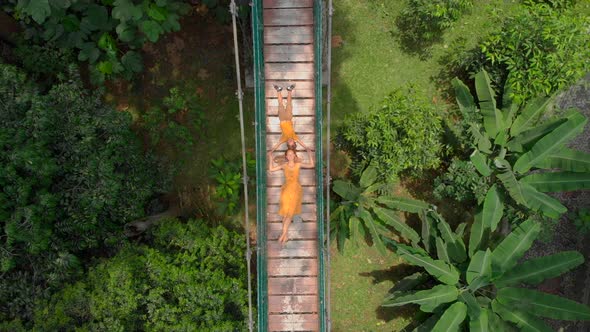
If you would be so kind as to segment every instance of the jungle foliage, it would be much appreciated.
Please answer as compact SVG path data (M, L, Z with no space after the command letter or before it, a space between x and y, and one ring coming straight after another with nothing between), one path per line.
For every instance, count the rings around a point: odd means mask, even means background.
M0 282L0 320L9 320L18 317L26 321L31 318L32 307L35 300L46 295L61 284L79 275L88 251L113 249L123 236L122 227L124 223L144 215L144 205L156 191L166 187L161 177L160 167L154 157L143 153L140 142L131 130L131 116L104 105L98 93L89 93L83 89L75 70L70 68L69 75L45 92L22 71L11 65L0 64L0 226L2 235L0 242L0 267L4 276Z

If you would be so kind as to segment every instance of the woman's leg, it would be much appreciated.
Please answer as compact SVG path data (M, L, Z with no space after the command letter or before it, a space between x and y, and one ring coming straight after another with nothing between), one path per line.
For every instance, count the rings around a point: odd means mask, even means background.
M288 237L287 235L288 229L292 221L292 217L290 216L284 216L282 222L282 233L280 237L279 236L279 241L280 243L284 243L288 241Z
M288 100L287 109L285 108L284 103L284 99L281 92L277 92L278 102L278 112L279 120L282 121L290 121L292 118L292 112L289 111L289 102ZM290 92L289 91L289 96L290 96ZM290 97L288 99L290 101Z
M286 111L287 115L291 120L293 116L292 109L293 109L292 102L292 90L288 90L287 102Z

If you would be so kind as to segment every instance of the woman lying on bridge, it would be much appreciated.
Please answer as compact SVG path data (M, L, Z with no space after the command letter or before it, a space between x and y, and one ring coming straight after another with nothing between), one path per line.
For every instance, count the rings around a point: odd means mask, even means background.
M280 122L280 126L282 135L278 143L274 146L272 150L274 150L282 144L286 142L289 149L296 150L296 142L301 143L298 137L295 133L292 120L293 118L292 93L295 87L295 84L291 84L286 88L288 92L287 101L286 107L284 106L282 92L283 88L279 86L273 85L277 92L278 102L278 115Z
M272 155L277 146L268 153L269 167L269 171L273 172L283 169L285 177L285 182L281 188L281 190L278 214L282 217L282 233L278 240L281 244L288 241L287 233L289 225L291 224L293 216L301 214L301 208L303 192L299 179L299 172L300 168L314 168L314 163L310 149L301 142L299 143L306 149L309 161L305 163L297 161L296 150L289 148L285 151L284 158L286 162L280 165L275 165Z

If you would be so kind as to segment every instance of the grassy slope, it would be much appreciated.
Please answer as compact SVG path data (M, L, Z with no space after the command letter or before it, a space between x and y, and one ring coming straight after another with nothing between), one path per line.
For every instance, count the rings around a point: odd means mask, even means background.
M458 37L466 38L466 47L476 46L477 40L494 28L493 18L494 13L508 12L515 5L513 1L490 0L476 1L472 13L465 16L446 32L441 43L434 45L430 56L423 60L418 57L403 52L391 32L397 30L393 21L405 3L400 1L372 0L365 1L349 0L335 1L334 34L342 38L342 46L333 49L333 87L332 130L349 114L355 111L364 111L382 99L387 93L410 82L423 89L428 97L440 99L437 88L431 78L439 73L441 66L438 62L440 57L450 51L449 44ZM379 308L380 303L395 281L402 277L402 268L394 253L384 259L374 249L348 247L342 256L333 249L331 274L332 292L332 318L334 331L399 331L408 324L412 316L412 308L394 309ZM373 275L382 282L373 284Z

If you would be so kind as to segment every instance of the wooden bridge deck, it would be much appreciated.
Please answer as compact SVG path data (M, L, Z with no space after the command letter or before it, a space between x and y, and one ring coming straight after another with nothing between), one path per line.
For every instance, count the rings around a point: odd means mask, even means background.
M300 182L303 187L302 221L292 223L289 230L289 241L282 247L277 240L281 231L281 217L277 214L279 206L280 188L285 179L281 172L267 173L267 243L268 311L268 331L319 331L319 313L318 231L316 201L316 177L315 169L302 169L300 173ZM315 130L316 124L315 114L314 51L313 0L263 0L264 43L263 43L266 108L266 145L268 150L276 143L281 135L278 116L278 102L273 85L278 84L286 87L289 83L297 83L293 95L294 129L303 142L313 150L316 142ZM301 149L299 156L307 159L307 154ZM285 151L284 144L278 151ZM285 89L282 96L286 97Z

